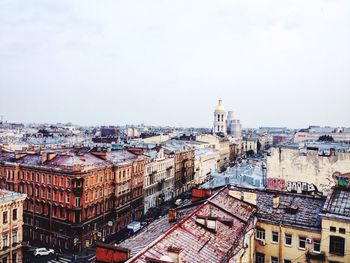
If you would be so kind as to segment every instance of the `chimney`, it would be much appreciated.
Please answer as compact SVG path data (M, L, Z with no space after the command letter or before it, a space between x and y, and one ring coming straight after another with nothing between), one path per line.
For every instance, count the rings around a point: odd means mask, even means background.
M279 207L279 196L278 195L274 195L273 198L273 208L276 209Z
M17 160L21 158L27 154L19 151L15 151L15 159Z
M44 163L48 160L48 155L50 155L46 152L42 152L41 155L41 162Z
M174 222L176 221L177 213L178 212L174 209L170 209L168 212L168 217L169 223Z
M168 247L167 251L169 256L172 260L175 263L182 263L181 254L180 255L181 250L180 248L173 246L169 246L171 247Z

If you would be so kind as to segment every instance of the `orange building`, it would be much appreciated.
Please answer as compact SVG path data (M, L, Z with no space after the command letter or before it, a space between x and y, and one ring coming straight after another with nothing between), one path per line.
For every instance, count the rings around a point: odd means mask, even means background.
M27 198L24 204L24 240L47 245L63 250L79 251L95 242L119 231L132 221L141 218L143 211L143 185L144 163L143 158L124 150L107 152L95 151L85 148L69 148L40 153L30 152L19 153L0 150L0 186L9 190L27 194Z

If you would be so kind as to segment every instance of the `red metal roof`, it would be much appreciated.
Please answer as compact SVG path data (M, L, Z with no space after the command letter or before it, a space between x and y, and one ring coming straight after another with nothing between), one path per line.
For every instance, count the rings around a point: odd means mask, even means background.
M179 248L182 262L189 262L193 263L206 262L217 262L226 257L231 249L233 248L234 253L229 255L230 259L235 253L239 251L242 245L244 235L249 229L253 227L253 215L256 209L254 206L237 199L229 195L229 190L224 188L202 205L200 206L153 242L126 262L147 262L147 259L151 259L160 260L162 256L169 254L169 248ZM198 221L204 218L210 219L212 223L216 224L216 230Z

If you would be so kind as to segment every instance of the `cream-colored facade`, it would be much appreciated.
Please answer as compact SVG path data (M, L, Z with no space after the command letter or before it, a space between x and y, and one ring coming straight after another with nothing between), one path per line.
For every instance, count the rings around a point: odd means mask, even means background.
M228 167L230 154L230 142L227 138L223 138L213 135L208 134L204 134L202 135L196 136L196 140L201 142L205 142L209 143L210 147L217 149L219 152L220 157L217 161L219 170L224 170Z
M23 232L22 228L23 224L23 205L26 195L8 191L6 190L0 189L0 249L0 263L14 263L16 262L21 263L23 259L22 258L22 252L21 250L23 238Z
M194 184L197 185L201 184L209 179L211 172L217 171L217 161L220 157L220 154L218 150L211 148L206 148L202 149L199 149L195 150L195 169L194 180Z
M226 128L226 115L224 107L221 99L219 99L218 102L218 104L215 109L214 113L213 132L215 133L219 133L226 134L227 129Z
M249 138L243 138L242 141L242 151L245 155L248 151L254 151L252 152L257 153L257 139Z
M350 153L334 151L328 155L320 154L319 150L299 150L298 148L286 147L279 148L277 147L272 147L270 156L267 157L267 187L282 190L294 190L298 191L303 189L313 191L319 191L321 194L326 195L330 192L332 186L336 184L334 177L334 173L338 172L342 173L346 173L350 172Z
M144 212L146 213L151 207L155 207L166 201L170 200L174 194L174 169L175 165L174 161L174 157L170 157L164 154L164 150L165 149L161 148L157 150L152 150L147 153L152 154L150 155L145 165L144 186Z
M320 252L318 251L314 252L314 246L315 242L320 242L321 238L321 233L318 231L312 231L307 229L297 228L290 226L281 225L269 223L260 222L258 221L256 225L257 232L263 230L265 234L265 238L260 240L256 234L255 239L255 254L259 256L259 253L264 256L265 262L274 262L274 258L276 258L281 262L285 263L294 262L307 262L307 252L309 251L316 254ZM305 247L299 247L299 238L305 238ZM291 243L286 244L286 237L291 237ZM312 262L318 262L322 263L322 260L312 260ZM275 241L274 242L272 235L274 234ZM257 261L257 263L263 263L258 261Z
M328 260L327 262L350 262L350 222L350 218L345 219L345 218L341 219L341 218L322 216L322 223L321 250L325 255ZM345 243L344 251L344 255L333 253L330 250L331 237L341 238L344 239ZM342 232L341 228L345 230L345 232Z

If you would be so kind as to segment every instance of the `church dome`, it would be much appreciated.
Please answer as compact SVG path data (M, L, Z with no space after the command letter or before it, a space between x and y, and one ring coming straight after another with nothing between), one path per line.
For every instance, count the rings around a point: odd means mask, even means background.
M218 101L218 105L216 106L215 111L225 111L224 107L222 103L222 101L220 98Z

